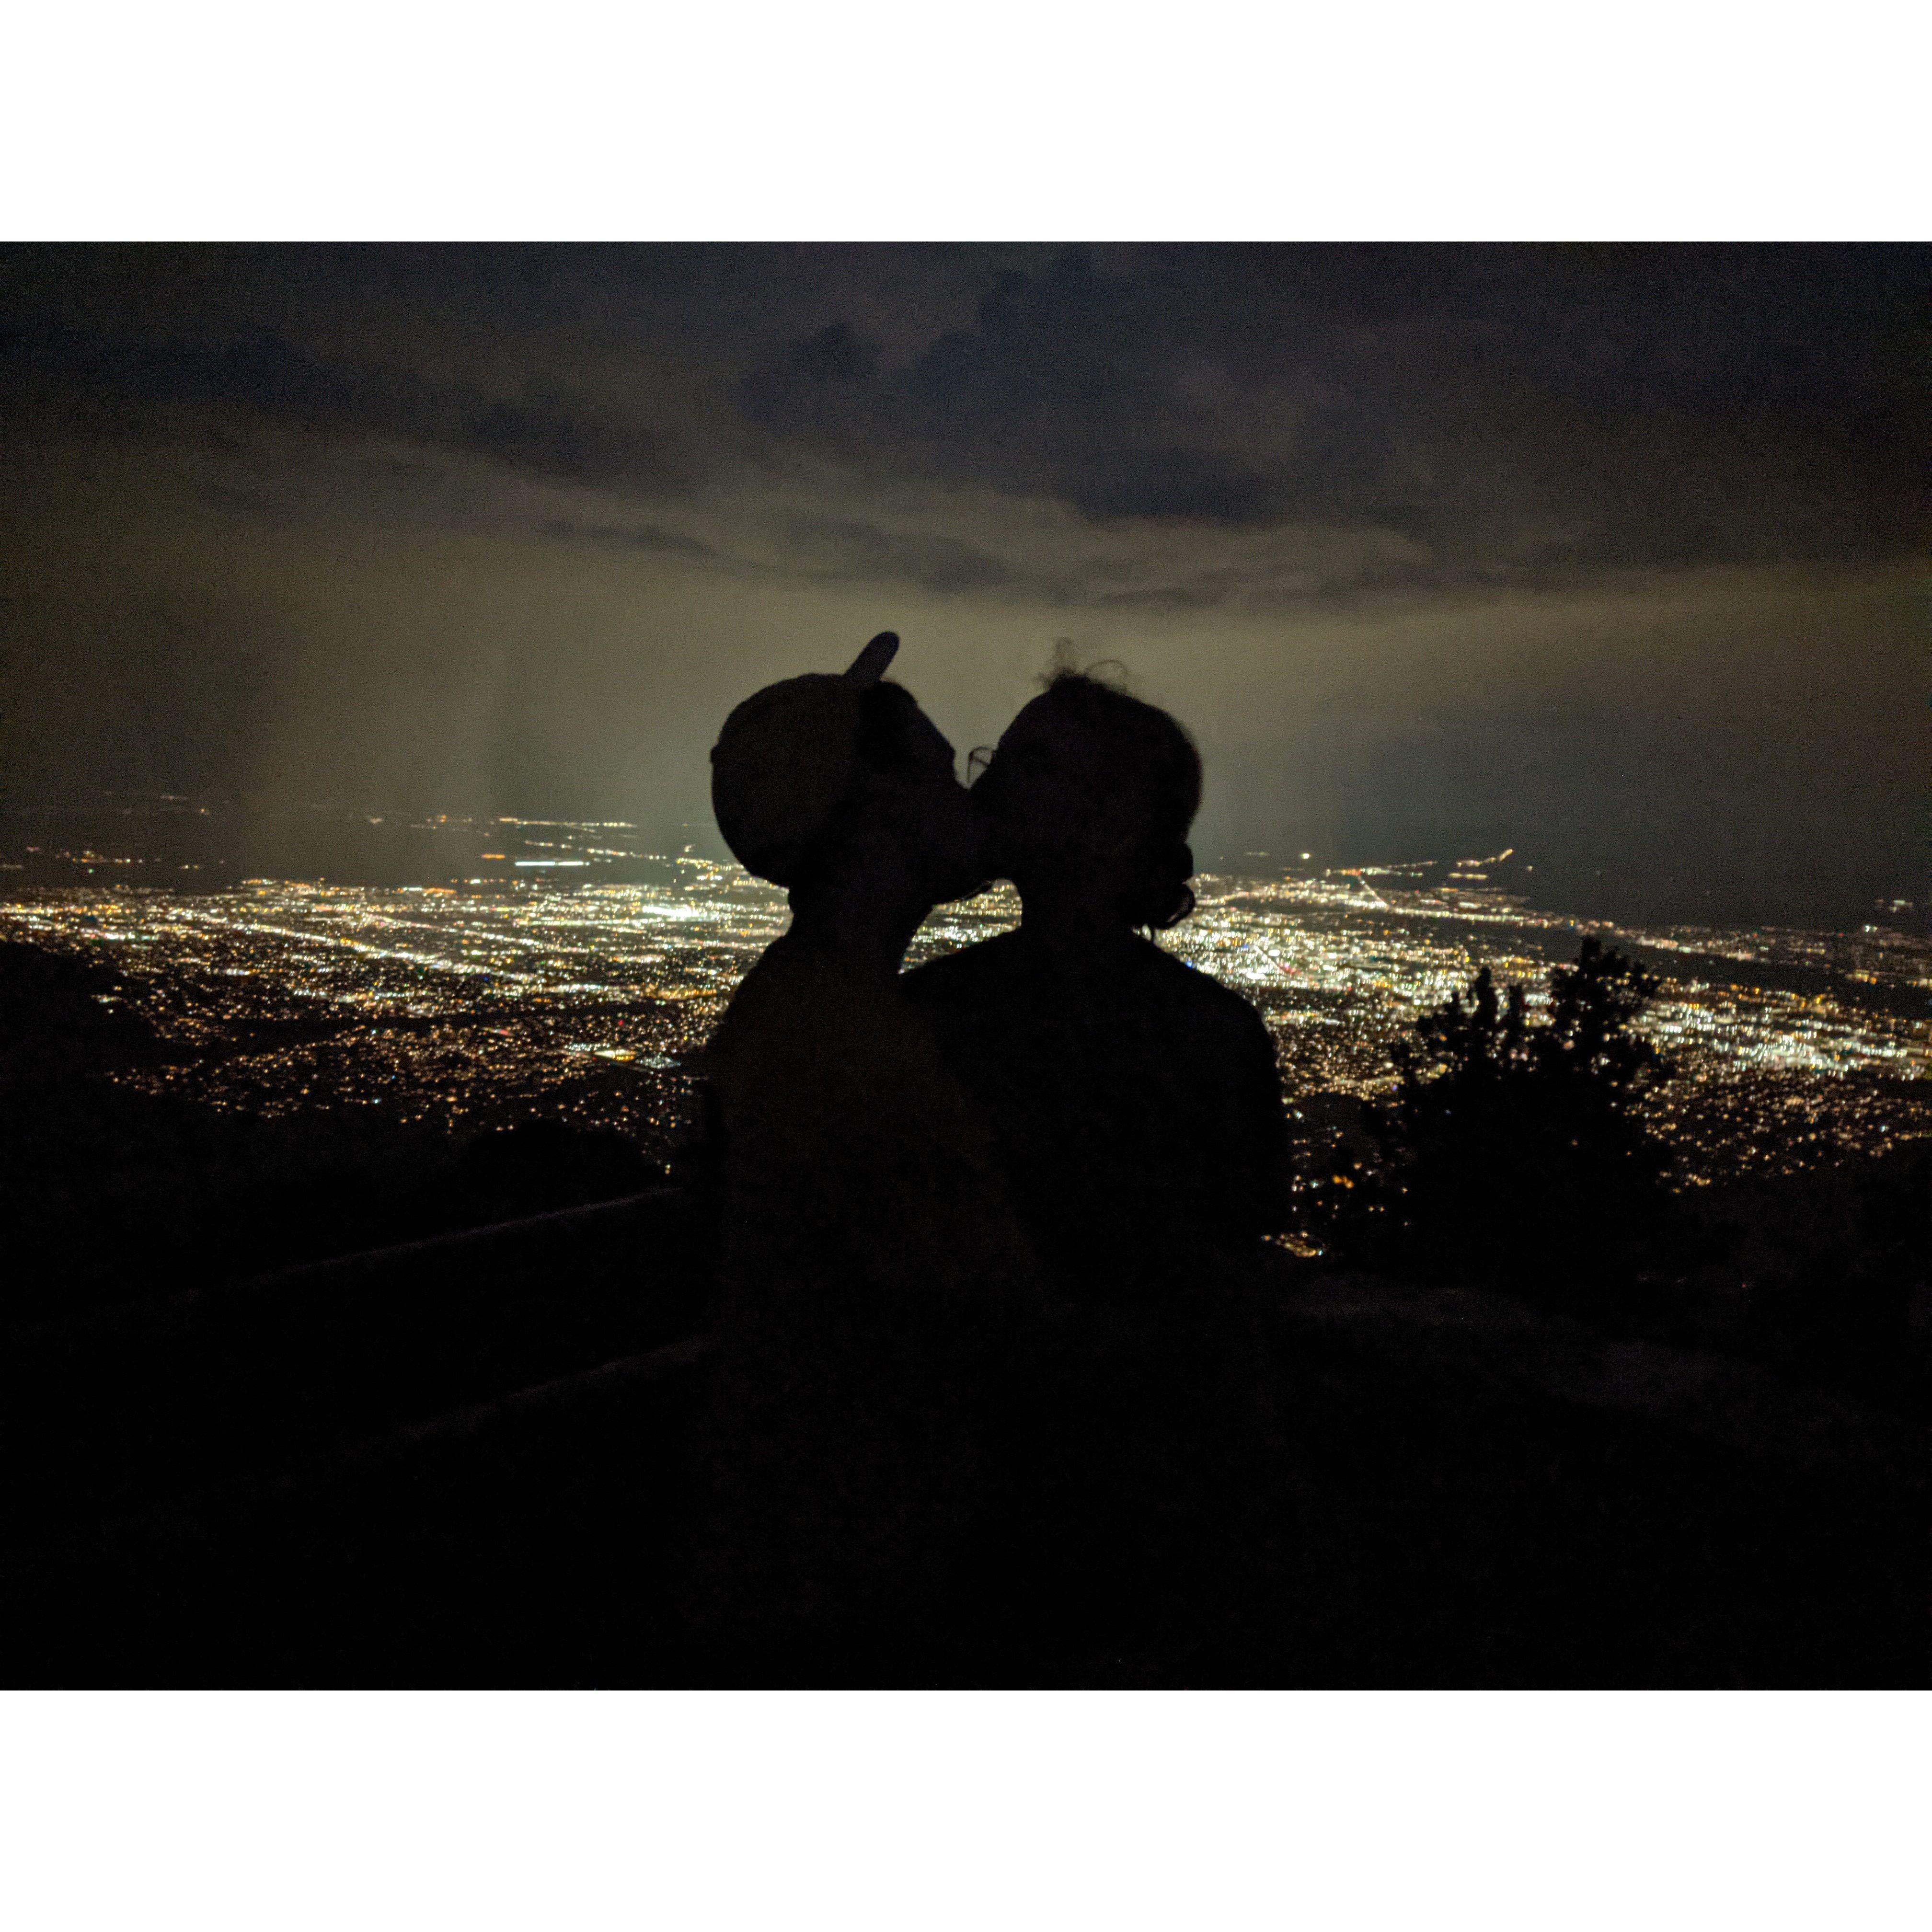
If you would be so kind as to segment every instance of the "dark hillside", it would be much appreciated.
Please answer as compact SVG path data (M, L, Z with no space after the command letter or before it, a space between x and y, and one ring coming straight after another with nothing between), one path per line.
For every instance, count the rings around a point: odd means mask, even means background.
M1718 1356L1622 1341L1503 1298L1276 1269L1258 1328L1282 1420L1268 1536L1281 1561L1214 1570L1186 1579L1148 1577L1148 1553L1170 1546L1159 1493L1124 1492L1106 1523L1073 1524L1058 1572L1141 1576L1148 1586L1085 1596L1072 1624L1015 1578L1029 1613L1003 1624L964 1609L955 1628L908 1631L898 1651L788 1657L723 1650L681 1616L678 1567L689 1526L686 1428L706 1371L689 1248L666 1205L590 1211L427 1252L324 1271L264 1330L238 1297L176 1320L167 1342L182 1408L126 1404L150 1340L125 1353L119 1390L88 1410L86 1378L68 1382L80 1412L43 1420L43 1449L122 1418L121 1475L98 1453L90 1486L38 1522L15 1517L4 1596L16 1682L144 1684L869 1684L1898 1686L1926 1676L1924 1485L1910 1432L1901 1423ZM438 1350L434 1340L460 1279L490 1310L488 1347ZM372 1315L367 1356L315 1343L339 1332L338 1294ZM70 1371L114 1354L98 1330ZM16 1430L11 1465L31 1474L33 1446ZM175 1460L158 1481L147 1459L172 1438ZM250 1386L262 1397L253 1412L221 1404Z
M106 966L24 944L0 944L0 1198L13 1264L0 1308L0 1324L56 1318L86 1306L172 1296L281 1268L585 1202L623 1197L663 1180L663 1170L621 1136L541 1120L466 1138L388 1124L367 1110L319 1110L269 1119L135 1090L114 1076L176 1053L124 1005L119 981Z

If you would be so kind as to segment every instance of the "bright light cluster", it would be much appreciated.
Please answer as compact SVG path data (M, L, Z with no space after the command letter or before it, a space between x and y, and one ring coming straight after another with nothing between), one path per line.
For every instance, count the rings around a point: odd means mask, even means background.
M445 1126L554 1114L663 1141L691 1105L681 1062L702 1044L734 986L788 921L784 895L734 867L688 856L657 861L663 884L568 883L549 874L439 887L370 888L262 880L208 894L98 886L37 890L0 908L0 933L112 958L136 1005L179 1055L126 1077L221 1105L273 1113L331 1106L382 1106L400 1118ZM1290 1100L1375 1096L1393 1084L1392 1048L1422 1011L1464 988L1479 968L1528 986L1536 1011L1550 966L1572 957L1585 931L1645 949L1665 984L1646 1025L1679 1074L1650 1104L1654 1123L1704 1174L1802 1161L1834 1148L1874 1148L1932 1129L1932 1048L1910 1001L1932 978L1932 948L1888 927L1853 934L1694 928L1634 933L1537 913L1488 885L1481 862L1465 862L1433 884L1401 867L1274 880L1202 877L1196 914L1160 943L1252 1000L1274 1034ZM908 954L914 964L1010 928L1019 908L1004 887L931 916ZM582 850L602 827L558 826L558 849Z

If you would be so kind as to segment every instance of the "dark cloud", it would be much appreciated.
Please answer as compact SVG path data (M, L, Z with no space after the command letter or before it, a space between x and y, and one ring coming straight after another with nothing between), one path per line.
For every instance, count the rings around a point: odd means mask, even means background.
M946 488L1061 506L1094 524L1185 524L1208 532L1317 526L1402 539L1403 560L1358 585L1517 584L1601 568L1884 557L1909 545L1922 512L1924 298L1932 250L1907 248L1187 247L1111 251L993 250L429 248L8 252L0 256L0 364L21 419L126 437L163 412L236 412L335 436L381 436L661 509L736 478L811 497ZM973 530L950 533L977 555L944 556L944 532L907 533L876 508L873 562L884 580L997 590L1042 578ZM1243 590L1220 566L1120 593L1190 608ZM823 535L796 545L802 571L866 567L860 538L829 566ZM781 565L788 528L824 520L816 508L796 520L778 511L763 568Z
M1138 274L1106 274L1075 250L1036 274L1000 276L974 319L896 366L843 324L794 343L746 379L740 392L747 416L767 434L912 474L1055 499L1096 520L1142 518L1247 527L1306 520L1382 529L1430 545L1443 582L1518 575L1538 568L1884 556L1908 542L1916 506L1914 305L1932 265L1926 250L1854 250L1841 275L1821 275L1816 254L1781 250L1168 250Z
M849 460L870 460L930 477L1058 498L1094 517L1176 517L1235 523L1263 522L1286 507L1281 492L1250 461L1214 443L1214 422L1178 394L1188 338L1165 282L1102 276L1081 251L1068 251L1036 278L1004 273L980 302L973 328L944 332L908 364L888 368L880 350L841 322L790 345L745 380L740 393L748 416L777 438L814 442Z
M476 454L560 482L659 490L682 478L662 436L593 404L542 393L508 398L381 366L325 364L270 332L226 342L125 340L102 332L46 325L0 331L0 375L22 406L88 430L126 433L164 408L240 409L277 422L313 430L368 433Z

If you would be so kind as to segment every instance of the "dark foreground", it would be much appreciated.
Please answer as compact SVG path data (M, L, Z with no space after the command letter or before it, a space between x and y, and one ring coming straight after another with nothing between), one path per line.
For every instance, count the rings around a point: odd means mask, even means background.
M963 1602L955 1618L836 1649L763 1651L721 1642L685 1610L680 1583L691 1532L691 1425L705 1392L704 1231L682 1197L662 1192L156 1303L128 1302L16 1333L0 1369L7 1470L0 1591L7 1681L21 1686L1245 1685L1294 1687L1900 1687L1927 1679L1925 1492L1914 1442L1898 1418L1790 1388L1741 1361L1604 1337L1492 1297L1334 1277L1264 1295L1252 1336L1279 1424L1268 1492L1210 1504L1186 1535L1130 1497L1066 1550L1016 1558L998 1614Z

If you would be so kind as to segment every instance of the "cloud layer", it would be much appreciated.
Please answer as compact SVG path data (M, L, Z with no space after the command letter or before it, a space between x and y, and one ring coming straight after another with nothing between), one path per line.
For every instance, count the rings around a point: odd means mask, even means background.
M1237 850L1312 838L1342 847L1528 816L1579 854L1606 825L1654 872L1721 820L1736 876L1810 904L1840 875L1846 903L1891 867L1911 786L1907 556L1918 532L1928 250L1896 248L1144 248L0 249L0 553L10 586L0 617L10 783L112 783L165 768L174 788L271 782L371 799L412 788L513 808L578 800L686 823L703 806L688 778L731 697L889 622L908 634L908 676L966 740L992 734L1062 634L1085 656L1120 656L1211 746L1208 830ZM1822 806L1820 774L1855 766L1878 788Z

